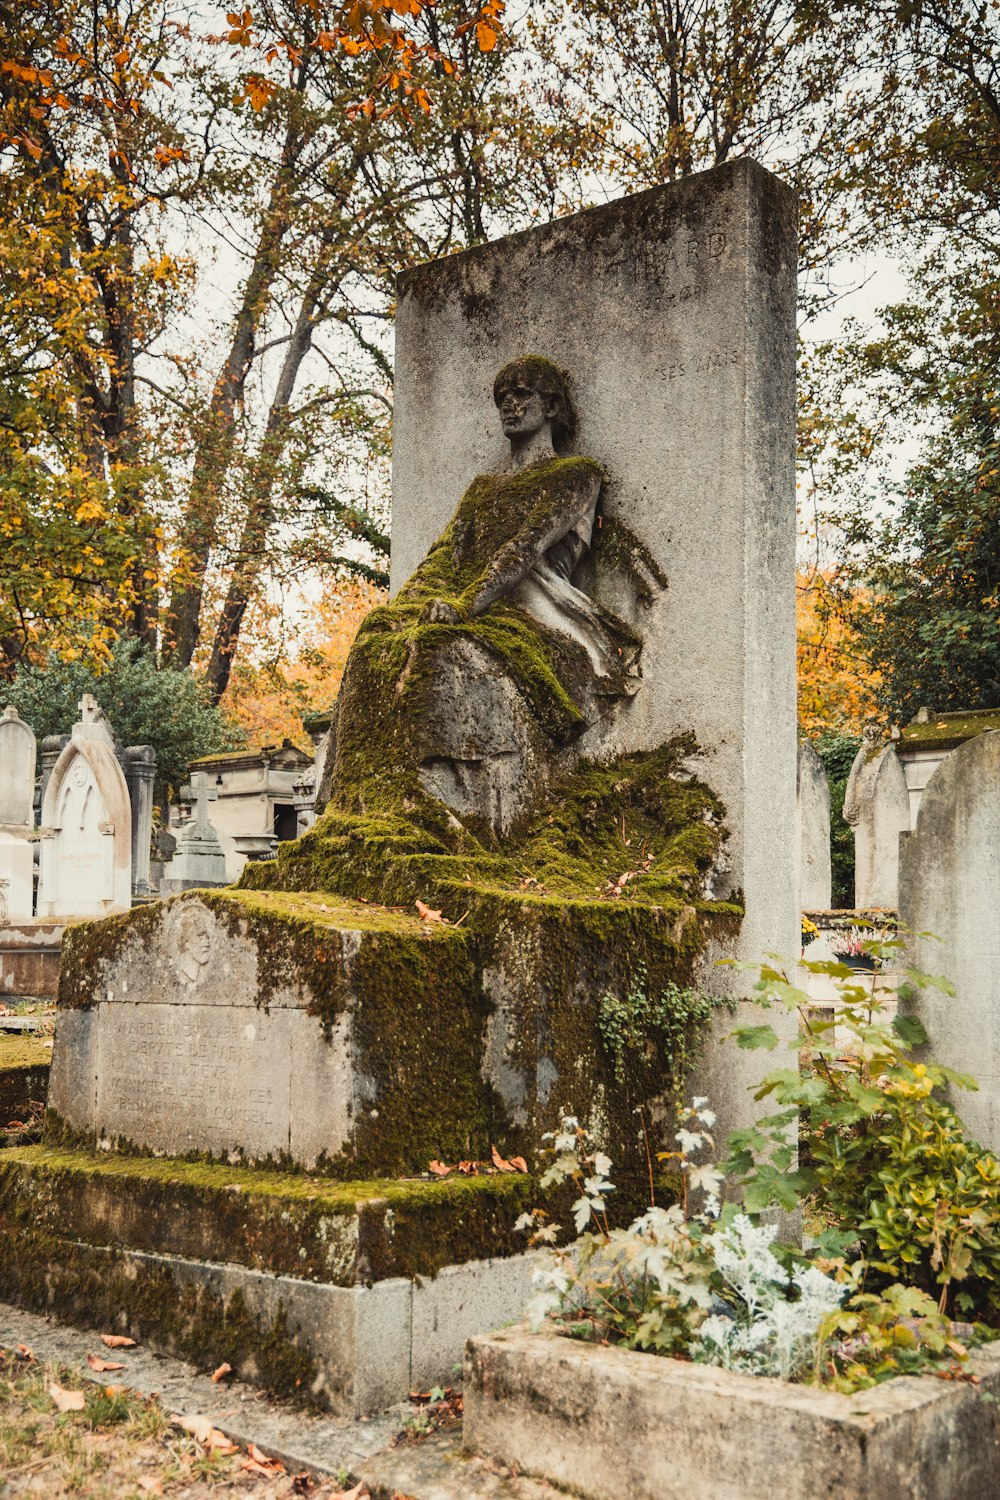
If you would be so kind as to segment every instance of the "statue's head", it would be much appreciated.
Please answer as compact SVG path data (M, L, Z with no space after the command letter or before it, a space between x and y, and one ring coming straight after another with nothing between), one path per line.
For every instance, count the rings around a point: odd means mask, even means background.
M494 382L494 399L499 412L505 436L513 440L528 438L548 424L551 430L553 445L557 447L569 441L575 429L576 419L570 396L567 376L556 364L541 356L525 355L509 363L498 372Z

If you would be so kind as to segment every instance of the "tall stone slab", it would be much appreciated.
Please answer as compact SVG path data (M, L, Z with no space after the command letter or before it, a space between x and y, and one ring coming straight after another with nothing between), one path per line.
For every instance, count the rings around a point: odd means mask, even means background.
M104 916L131 909L132 816L127 784L115 753L113 737L94 698L85 693L81 701L81 721L74 725L70 741L60 753L47 782L42 810L42 835L38 915L43 918Z
M504 450L491 399L494 375L505 362L524 353L544 355L568 371L580 422L573 448L598 460L605 476L592 587L598 598L635 627L644 641L642 687L617 715L588 731L582 749L593 756L653 748L691 729L702 747L701 773L726 804L729 868L720 884L745 896L740 956L798 951L795 853L794 440L796 204L789 187L747 159L403 273L398 290L393 470L392 583L397 589L420 562L475 474L501 469ZM639 598L627 596L612 565L617 521L631 528L668 581ZM746 1116L744 1095L754 1056L740 1053L703 1080L725 1120ZM717 992L732 981L710 968L704 983Z
M831 906L832 895L831 818L829 785L823 763L815 748L808 741L800 741L798 748L796 814L796 845L798 858L799 906L801 911L826 910Z
M910 828L910 801L903 769L892 744L881 747L866 738L853 763L845 794L843 813L845 820L854 827L855 850L855 907L896 909L898 897L899 835Z
M33 801L34 796L36 744L34 732L20 717L13 705L7 705L0 716L0 827L6 827L10 830L32 827L34 822Z
M128 747L125 751L125 773L131 808L131 841L132 896L141 900L156 895L151 883L151 854L156 763L155 747L148 745Z
M978 1092L955 1091L953 1101L970 1133L995 1152L1000 1150L1000 732L991 731L966 742L940 763L923 794L916 829L900 839L899 908L901 922L913 932L910 954L914 968L950 979L957 989L953 997L931 987L920 990L914 1005L929 1034L931 1050L937 1060L977 1078Z

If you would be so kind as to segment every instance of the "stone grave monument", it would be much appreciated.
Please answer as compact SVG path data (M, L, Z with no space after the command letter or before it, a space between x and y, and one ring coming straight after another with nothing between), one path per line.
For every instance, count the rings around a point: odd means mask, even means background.
M33 848L29 840L34 824L35 753L36 746L34 733L9 704L0 716L0 929L32 918L34 901Z
M818 911L830 909L832 894L831 822L829 786L823 762L814 747L807 741L800 741L798 747L796 798L796 845L798 857L799 907L801 911Z
M182 797L193 802L192 814L180 831L176 849L170 861L166 864L160 889L163 895L173 895L192 888L226 885L227 881L225 856L218 836L208 817L208 803L217 796L205 771L191 774L190 786L182 790Z
M673 1140L672 1098L696 1079L727 1127L753 1117L754 1060L687 1026L643 1027L617 1052L600 1023L670 986L707 991L749 1010L748 985L712 958L796 952L794 542L795 199L788 188L745 160L407 273L399 286L392 599L362 624L340 685L329 801L314 826L224 891L193 892L67 933L47 1130L60 1147L60 1192L44 1160L8 1164L0 1228L0 1273L9 1297L120 1325L280 1386L298 1381L330 1404L364 1411L422 1381L447 1379L467 1333L520 1313L530 1271L512 1226L535 1187L515 1167L568 1105L611 1155L623 1206L649 1202L644 1130L656 1151ZM428 1164L501 1161L497 1174L436 1179ZM29 1202L35 1239L13 1241Z
M910 802L904 773L893 744L883 745L878 730L867 734L852 766L845 793L843 816L854 829L855 851L855 907L869 909L896 909L898 896L899 834L910 829Z
M38 915L45 918L102 916L130 910L132 890L132 814L127 783L117 758L112 734L96 701L86 692L80 702L81 718L54 764L46 786L42 809L42 837Z
M1000 1151L1000 808L1000 732L990 731L968 740L942 760L924 790L915 830L903 832L899 847L899 911L901 923L913 934L909 941L909 962L922 973L943 976L955 984L954 996L928 985L919 992L913 1006L925 1025L935 1060L975 1077L979 1091L952 1090L952 1100L969 1132L993 1152Z

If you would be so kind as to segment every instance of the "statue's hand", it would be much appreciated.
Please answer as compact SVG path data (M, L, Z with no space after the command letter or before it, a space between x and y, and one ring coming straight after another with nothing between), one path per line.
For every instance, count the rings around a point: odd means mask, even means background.
M439 599L428 601L421 613L421 622L426 623L456 624L461 623L461 617L458 611L446 601Z

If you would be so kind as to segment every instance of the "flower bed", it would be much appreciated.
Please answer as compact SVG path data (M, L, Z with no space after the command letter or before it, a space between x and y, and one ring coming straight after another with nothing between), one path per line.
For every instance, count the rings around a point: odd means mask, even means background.
M590 1500L814 1500L996 1500L1000 1454L1000 1340L980 1347L956 1379L902 1376L851 1395L625 1349L583 1343L546 1329L538 1333L521 1326L470 1340L466 1348L465 1441L474 1450L565 1487Z

